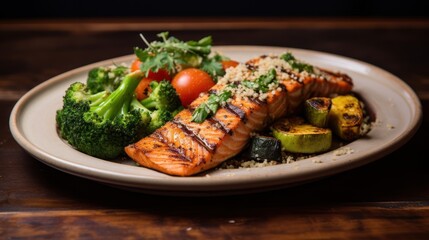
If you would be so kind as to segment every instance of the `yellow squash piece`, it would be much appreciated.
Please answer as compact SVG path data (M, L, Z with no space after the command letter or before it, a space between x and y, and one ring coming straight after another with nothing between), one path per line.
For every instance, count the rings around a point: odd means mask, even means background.
M363 115L363 111L360 104L358 99L351 95L346 95L344 96L339 96L332 98L332 104L331 109L329 115L329 125L332 130L336 135L342 139L347 141L351 141L356 139L360 137L360 129L364 119Z

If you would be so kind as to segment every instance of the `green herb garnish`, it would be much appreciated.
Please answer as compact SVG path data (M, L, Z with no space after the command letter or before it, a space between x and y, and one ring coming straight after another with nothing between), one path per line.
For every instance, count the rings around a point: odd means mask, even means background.
M211 74L215 81L215 76L222 76L224 73L221 63L221 57L216 57L217 55L213 57L209 56L211 52L212 42L211 36L204 37L198 41L182 41L174 37L169 37L169 32L163 32L156 35L163 40L149 43L142 34L140 36L148 47L144 49L136 47L134 51L136 55L143 64L141 66L141 71L146 73L146 77L148 75L149 71L156 72L160 69L166 69L171 75L175 75L179 69L182 69L192 67L201 68Z
M292 54L288 52L280 56L280 58L284 60L289 63L289 64L292 68L297 70L300 72L305 71L309 73L314 73L314 71L313 66L309 65L310 64L303 63L295 59L295 58Z
M248 88L252 89L259 92L259 91L264 93L268 92L269 88L269 85L272 83L276 83L276 80L277 74L275 69L270 69L267 74L263 75L260 76L260 77L253 81L245 80L241 82L241 84Z
M216 81L216 77L218 76L222 76L225 74L225 70L223 69L222 64L221 62L224 60L229 60L229 59L225 57L218 54L217 54L210 58L204 58L201 64L200 68L211 75L214 80Z
M192 121L194 122L201 123L210 116L211 116L216 113L217 110L221 104L226 102L232 96L232 92L227 90L217 94L211 94L206 102L203 103L198 106L195 110L192 115Z

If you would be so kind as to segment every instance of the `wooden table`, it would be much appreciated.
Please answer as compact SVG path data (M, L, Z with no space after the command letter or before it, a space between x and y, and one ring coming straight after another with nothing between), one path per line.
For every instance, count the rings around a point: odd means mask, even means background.
M66 20L50 21L0 22L0 239L7 239L108 239L208 239L419 239L429 239L429 172L427 150L429 134L429 20L373 19L185 19L140 19L108 21L84 21L74 22ZM30 89L56 75L86 64L131 53L133 47L143 45L137 33L153 36L164 29L181 39L195 39L212 34L216 45L267 45L300 48L329 52L369 62L397 75L413 88L421 99L424 115L420 129L410 141L397 151L368 165L315 182L291 188L255 194L218 197L167 197L124 191L58 171L39 162L24 151L11 136L8 123L10 112L17 100Z

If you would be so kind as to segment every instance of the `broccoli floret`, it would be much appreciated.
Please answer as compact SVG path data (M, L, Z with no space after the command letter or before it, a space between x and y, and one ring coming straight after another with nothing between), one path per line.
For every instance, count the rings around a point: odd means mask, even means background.
M147 135L152 133L157 129L162 126L169 121L172 120L176 112L174 112L174 113L164 109L156 110L152 111L143 106L138 100L134 99L131 104L133 108L138 109L143 112L146 112L150 114L151 121L150 121L149 125L145 128L145 132Z
M162 110L156 110L151 113L151 121L147 129L148 132L151 133L165 124L169 121L173 119L174 115L170 112L166 110L160 109Z
M97 93L103 91L113 92L119 85L125 76L125 75L129 73L129 68L124 66L117 66L113 65L106 67L98 67L91 70L88 74L87 83L87 87L91 93Z
M155 80L150 83L150 87L152 91L148 97L142 100L142 104L147 108L152 111L157 110L166 110L170 112L174 112L177 108L181 107L181 103L180 99L171 83L167 81L156 82Z
M74 83L68 88L64 97L64 101L63 108L57 111L56 120L61 136L65 139L73 146L80 151L99 158L110 159L117 157L122 154L125 146L138 140L146 134L146 128L149 124L151 119L150 112L146 109L136 107L132 102L137 101L134 96L134 91L140 80L144 75L140 72L133 72L125 77L114 92L103 91L93 95L86 85L80 82Z

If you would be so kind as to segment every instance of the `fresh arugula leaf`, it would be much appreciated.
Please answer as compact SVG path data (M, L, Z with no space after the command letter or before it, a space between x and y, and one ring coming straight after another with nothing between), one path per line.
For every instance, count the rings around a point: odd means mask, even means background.
M141 71L145 73L147 77L148 76L149 70L153 72L158 72L159 69L174 69L176 64L174 60L170 57L168 53L164 52L161 52L155 55L150 54L150 52L144 50L139 48L135 48L134 50L135 54L143 64L140 67Z
M142 63L140 68L147 76L150 71L156 72L160 69L164 69L168 71L170 75L174 75L182 69L193 67L202 69L211 75L214 81L217 81L218 76L223 76L225 72L222 66L222 60L229 59L218 54L211 57L212 37L208 36L196 41L191 40L186 42L180 40L174 37L170 36L168 32L162 32L156 35L162 40L154 41L149 43L143 35L140 36L148 47L144 49L136 47L134 50L135 54Z
M202 63L200 68L206 72L211 75L214 81L217 82L217 78L218 76L222 76L225 74L225 70L223 69L221 61L218 60L218 58L213 57L211 58L207 58L203 59Z

